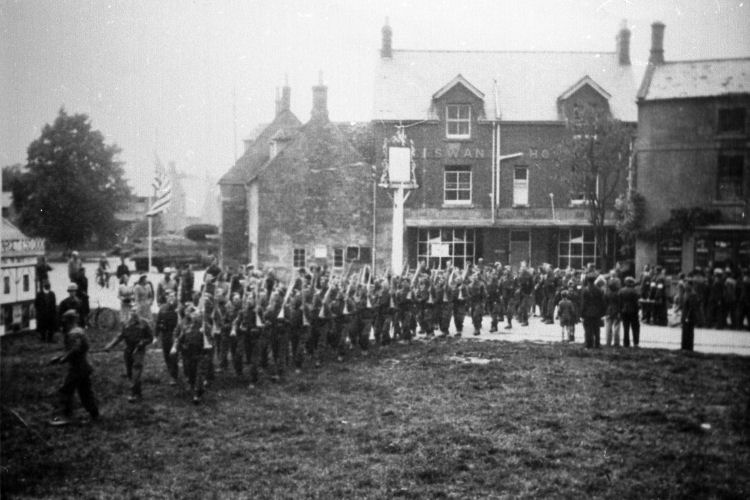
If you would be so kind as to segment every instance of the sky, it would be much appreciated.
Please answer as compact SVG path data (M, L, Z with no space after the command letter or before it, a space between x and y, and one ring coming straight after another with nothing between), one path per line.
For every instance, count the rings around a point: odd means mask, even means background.
M643 67L648 59L651 23L658 20L666 24L664 47L666 61L750 56L750 0L451 0L192 0L0 0L0 166L26 162L26 147L39 136L44 125L53 122L61 106L69 113L85 113L110 144L121 146L127 179L138 194L146 195L153 175L155 154L195 178L217 180L242 152L242 142L258 125L273 120L275 91L288 77L293 111L303 122L309 120L312 104L311 89L321 74L328 89L329 116L336 121L367 121L371 118L374 71L386 16L393 30L393 49L614 51L616 34L624 18L631 30L631 58L635 67Z

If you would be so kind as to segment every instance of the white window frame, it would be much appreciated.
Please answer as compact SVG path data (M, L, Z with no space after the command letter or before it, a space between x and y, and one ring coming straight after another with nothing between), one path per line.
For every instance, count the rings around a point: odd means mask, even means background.
M419 228L417 236L417 262L426 261L428 268L439 267L443 269L448 262L457 267L463 267L467 264L473 264L476 260L476 231L472 228ZM449 249L449 255L444 257L438 257L431 255L431 243L446 244Z
M566 268L570 265L572 260L576 259L575 266L570 266L574 269L583 269L588 263L597 261L598 251L598 244L594 230L590 228L571 228L569 229L560 229L558 240L558 267L562 269ZM574 245L581 245L580 251L573 252ZM580 243L573 240L580 240Z
M520 165L514 166L513 175L513 207L529 207L529 183L530 170L528 166ZM516 178L516 173L522 169L526 170L526 179L522 181ZM519 198L523 198L520 195L521 191L525 193L523 197L525 199L523 204Z
M445 108L446 138L453 139L469 139L471 136L471 124L472 112L471 105L467 104L447 104ZM459 131L462 123L467 125L467 133L450 133L450 124L455 124ZM456 117L452 118L450 117L452 108L456 110ZM467 116L462 118L461 114L462 109L468 111Z
M472 185L473 179L471 167L462 165L444 166L444 175L443 194L444 196L443 203L447 205L472 205ZM448 199L447 196L448 191L455 192L457 197L462 193L468 192L468 199ZM455 182L450 183L456 187L450 189L448 188L449 184L448 177L449 174L453 174L457 176ZM461 174L468 174L468 183L466 180L460 181Z
M292 264L294 268L302 268L306 267L307 263L306 258L307 260L306 249L304 248L293 248L293 260ZM300 262L300 253L301 255L301 265Z

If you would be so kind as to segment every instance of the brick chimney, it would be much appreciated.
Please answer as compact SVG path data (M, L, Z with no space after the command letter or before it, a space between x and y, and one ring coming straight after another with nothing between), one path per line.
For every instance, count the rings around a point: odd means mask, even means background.
M388 18L385 18L385 24L381 31L382 35L381 58L392 58L392 30L389 24Z
M664 53L663 44L665 25L658 21L657 21L652 24L652 40L649 61L649 63L656 64L664 64Z
M327 99L327 87L323 83L322 71L319 74L319 84L312 87L313 95L313 106L311 114L311 119L321 119L328 120Z
M285 83L280 93L278 87L276 90L276 117L283 112L290 110L290 100L291 90L288 83L288 76L285 76Z
M630 55L630 45L631 31L627 28L627 24L626 20L623 20L619 31L616 37L616 50L618 57L619 64L622 66L627 66L631 64Z

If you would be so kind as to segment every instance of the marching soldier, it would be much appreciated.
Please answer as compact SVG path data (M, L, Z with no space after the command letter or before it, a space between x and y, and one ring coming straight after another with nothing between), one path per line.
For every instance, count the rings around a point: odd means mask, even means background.
M186 307L183 319L179 324L175 341L171 350L172 355L179 354L183 362L183 370L193 395L193 403L197 405L200 401L207 383L208 368L212 351L203 320L200 311L192 304Z
M471 284L468 288L472 323L474 327L474 336L480 336L482 325L482 320L485 312L484 309L487 298L487 290L481 273L477 273L473 278Z
M128 322L122 329L119 335L113 339L110 343L105 346L104 350L107 351L123 340L125 344L124 357L127 378L131 381L131 393L127 401L134 402L139 401L142 397L141 379L144 365L146 348L154 339L151 327L148 321L142 318L137 314L132 314Z
M178 314L176 308L176 296L175 292L171 291L166 294L165 303L161 306L157 315L156 326L156 334L160 338L164 360L169 374L171 378L170 385L176 385L178 378L178 360L176 356L170 354L172 346L174 342L174 333L178 325Z

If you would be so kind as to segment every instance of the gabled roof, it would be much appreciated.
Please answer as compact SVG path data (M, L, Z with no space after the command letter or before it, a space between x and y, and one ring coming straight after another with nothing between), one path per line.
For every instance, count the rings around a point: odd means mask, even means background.
M668 62L660 64L650 64L645 73L643 82L638 94L638 99L651 100L657 100L683 98L709 97L734 94L750 94L750 58L702 60Z
M17 240L24 240L29 238L22 233L19 229L6 218L2 218L2 239L6 241Z
M437 99L441 98L444 94L457 85L460 84L462 85L475 95L477 98L482 99L484 98L484 94L467 80L460 74L459 74L434 94L433 95L433 99Z
M270 157L270 140L282 129L284 134L291 135L295 134L301 123L291 111L286 110L280 113L275 118L250 145L245 152L237 161L235 165L219 179L219 184L245 184L254 178L263 167Z
M485 117L502 116L505 121L559 121L557 98L587 75L604 91L611 95L609 101L610 109L614 117L624 121L637 122L636 93L637 89L632 65L620 65L616 52L449 51L393 50L391 58L377 58L373 118L377 120L414 120L437 119L436 111L431 108L433 92L446 86L458 74L486 96L493 96L484 99ZM496 79L499 114L496 110L493 86Z
M560 100L566 100L574 94L583 87L588 85L601 95L606 99L610 99L611 95L590 77L587 75L580 80L564 92L557 98Z

